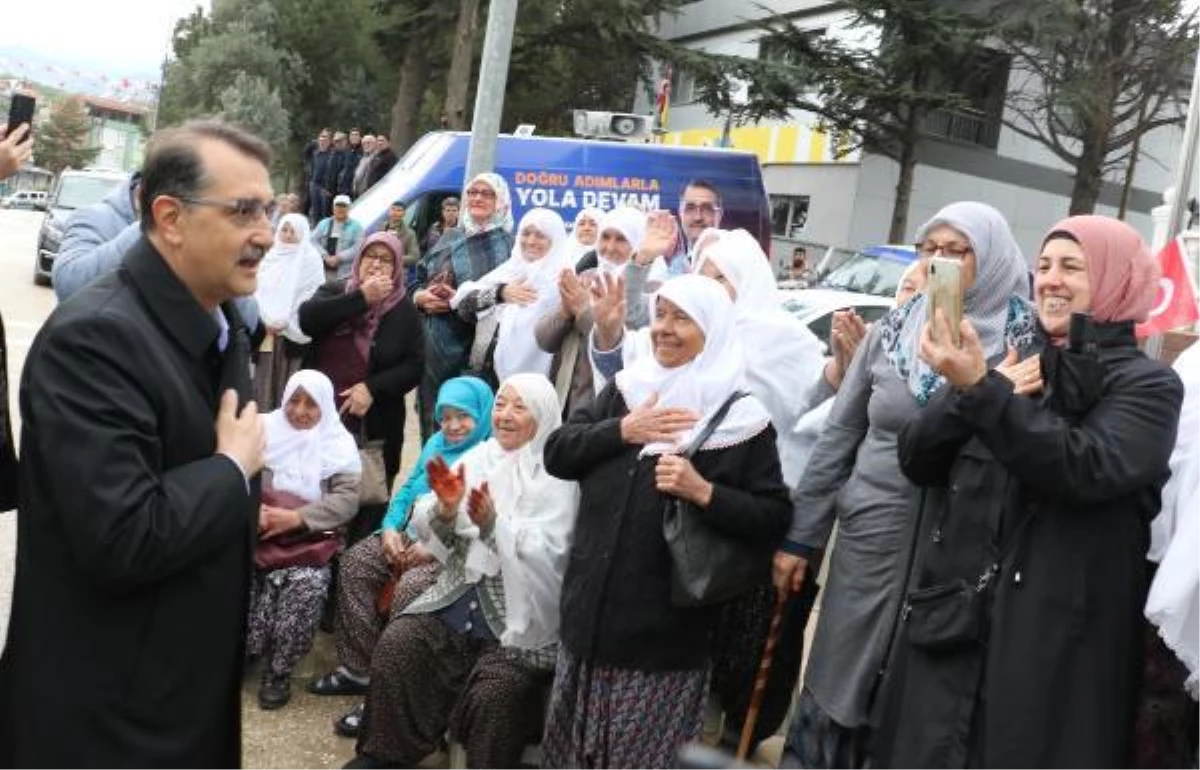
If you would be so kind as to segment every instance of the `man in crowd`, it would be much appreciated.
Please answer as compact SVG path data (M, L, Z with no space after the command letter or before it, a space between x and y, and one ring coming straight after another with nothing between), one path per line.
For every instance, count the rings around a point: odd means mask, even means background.
M327 280L343 279L349 276L354 258L364 234L362 225L349 218L351 201L348 195L339 195L334 198L332 216L321 221L314 230L311 239L324 256Z
M126 254L142 237L143 229L139 220L138 204L141 172L136 172L126 184L118 185L104 200L78 210L68 219L58 251L52 266L52 283L58 302L64 302L93 280L118 268ZM238 296L233 301L243 321L252 333L258 332L259 315L255 298Z
M324 179L324 186L328 194L332 197L344 194L348 195L349 191L343 192L340 187L343 172L349 161L350 153L347 135L341 131L336 131L333 136L331 153Z
M415 279L416 266L420 259L421 252L416 234L405 221L406 207L402 200L395 200L389 209L388 218L383 229L396 235L404 247L404 255L403 260L406 284L411 284Z
M224 122L200 121L160 131L148 147L139 193L142 237L131 247L120 268L96 279L53 312L32 344L23 373L21 494L11 630L0 668L0 765L8 767L234 767L240 764L240 691L250 567L259 511L256 477L264 463L265 433L250 395L249 342L244 324L229 300L255 292L258 265L271 243L270 149L262 140Z
M311 223L317 223L329 215L329 202L331 194L327 181L330 163L332 159L331 141L332 129L323 127L318 137L316 150L312 155L310 175L308 179L309 203L308 215Z
M426 235L422 250L427 252L434 247L445 232L458 226L460 207L459 199L455 197L446 197L440 204L440 219L431 225Z
M373 135L367 134L362 137L362 145L363 153L353 173L352 192L353 197L357 198L368 188L367 179L370 169L376 159L375 148L376 139Z
M375 137L375 156L368 173L364 190L370 189L384 177L397 163L398 159L390 145L390 139L387 134L380 134Z

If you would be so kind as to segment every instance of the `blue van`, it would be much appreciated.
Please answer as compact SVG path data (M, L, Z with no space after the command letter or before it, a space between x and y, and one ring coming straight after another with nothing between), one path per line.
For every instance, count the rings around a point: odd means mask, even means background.
M702 178L712 182L722 195L722 228L744 228L756 237L769 254L770 222L768 199L756 154L728 149L691 148L578 139L500 135L497 142L495 170L510 186L515 224L530 208L545 207L556 210L570 226L579 210L590 206L608 210L624 204L676 212L683 189L689 179ZM393 201L402 200L407 206L406 219L421 238L436 220L442 198L462 195L470 134L466 132L436 132L424 135L383 178L352 205L351 216L369 231L380 228Z

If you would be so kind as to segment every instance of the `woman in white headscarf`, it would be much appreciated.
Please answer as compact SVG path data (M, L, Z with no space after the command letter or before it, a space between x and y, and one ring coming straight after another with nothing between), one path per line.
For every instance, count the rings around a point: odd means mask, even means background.
M438 457L427 466L432 492L415 503L412 522L420 541L444 567L435 584L415 600L381 635L372 657L371 682L355 766L412 767L439 748L448 730L465 747L468 767L518 767L526 743L540 739L546 691L552 675L560 630L559 597L578 506L578 485L549 475L542 456L548 435L562 423L553 387L542 374L517 374L501 384L492 413L493 437L469 451L452 469Z
M549 374L552 355L540 349L530 331L544 313L558 304L560 272L571 267L569 241L562 218L549 208L533 208L522 217L511 256L494 270L478 279L461 284L451 300L451 307L456 310L466 305L476 320L476 333L470 361L471 370L478 372L494 371L496 382L518 373ZM493 360L487 360L490 350Z
M287 380L282 407L264 416L267 443L259 523L260 546L256 553L256 570L252 581L246 652L250 659L265 658L258 700L263 709L278 709L290 700L290 673L311 646L331 578L330 561L341 539L335 533L357 513L361 465L356 443L339 418L330 379L316 370L300 370Z
M276 229L274 243L260 264L255 298L266 334L255 364L255 399L263 412L279 407L286 382L301 366L310 338L300 328L298 313L300 305L311 297L324 282L324 269L320 252L310 241L310 227L307 218L299 214L287 214L282 216Z
M720 606L683 607L672 602L672 562L663 533L663 511L670 495L692 503L697 514L725 536L763 547L764 572L791 514L768 411L753 394L740 398L690 461L678 454L732 395L746 387L743 351L731 301L720 285L705 276L685 275L666 282L654 296L653 353L620 372L591 405L577 411L547 442L546 467L558 477L579 480L582 492L579 516L562 594L562 645L542 748L547 767L672 767L683 744L698 737L703 723L712 637L720 618Z
M599 225L604 213L602 209L591 207L585 207L578 212L574 220L570 235L571 259L575 264L589 252L595 249L599 231Z

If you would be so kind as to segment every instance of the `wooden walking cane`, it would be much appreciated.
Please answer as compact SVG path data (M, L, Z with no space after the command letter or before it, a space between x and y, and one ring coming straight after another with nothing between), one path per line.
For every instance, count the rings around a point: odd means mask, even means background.
M740 762L746 759L761 710L775 651L782 628L783 616L789 593L777 590L768 634L757 673L755 679L750 701L744 723L736 758Z

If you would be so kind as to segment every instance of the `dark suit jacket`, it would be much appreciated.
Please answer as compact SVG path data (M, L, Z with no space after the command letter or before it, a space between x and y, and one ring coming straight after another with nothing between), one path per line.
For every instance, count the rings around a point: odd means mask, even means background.
M0 766L109 767L237 766L240 762L240 686L245 616L258 501L234 461L216 454L215 417L219 390L231 386L249 396L248 341L237 311L225 306L232 332L224 356L217 351L218 323L197 302L145 238L132 247L121 268L96 280L54 311L35 340L25 365L21 386L22 449L17 562L10 633L0 670Z
M10 404L7 371L7 345L2 317L0 317L0 512L11 510L16 505L18 465L13 443L9 410Z

